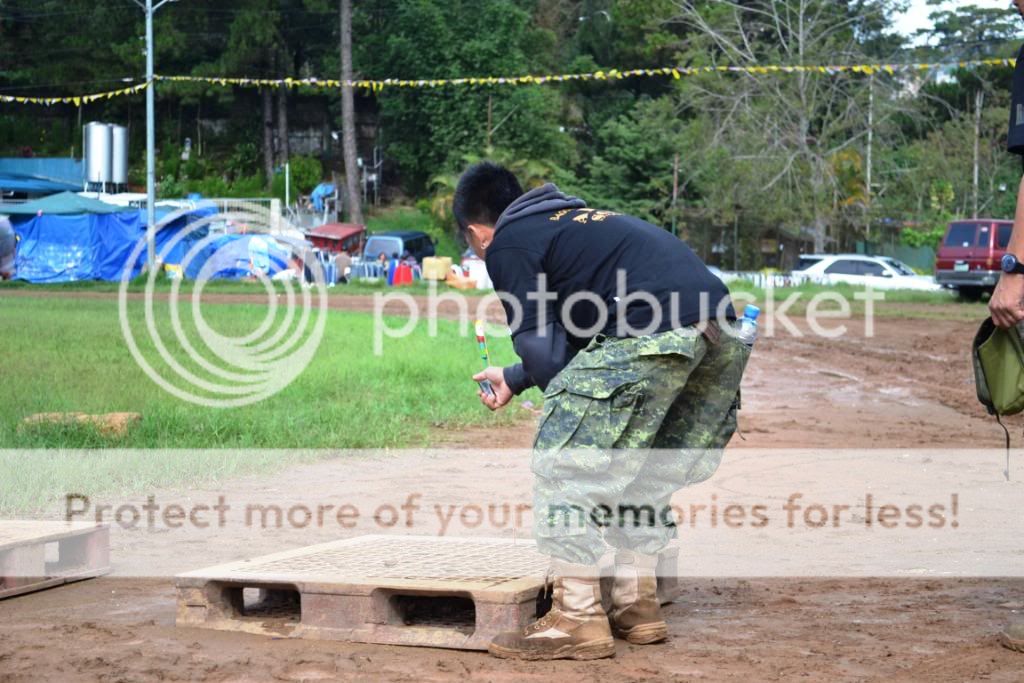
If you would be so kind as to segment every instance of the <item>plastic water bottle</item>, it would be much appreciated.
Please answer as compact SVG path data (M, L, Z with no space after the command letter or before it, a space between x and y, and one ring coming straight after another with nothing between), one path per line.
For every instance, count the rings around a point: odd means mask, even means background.
M737 339L745 344L749 347L753 347L758 335L758 326L757 319L760 313L760 308L753 305L747 305L744 310L743 315L739 322L739 330L737 334Z

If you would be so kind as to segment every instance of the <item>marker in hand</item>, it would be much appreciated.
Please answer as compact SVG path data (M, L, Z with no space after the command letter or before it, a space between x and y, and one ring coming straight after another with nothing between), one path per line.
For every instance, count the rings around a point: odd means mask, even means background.
M486 370L490 366L489 353L487 347L485 333L484 321L480 320L475 320L475 332L479 350L481 355L483 369ZM484 379L478 382L480 389L487 394L491 396L496 396L489 380Z

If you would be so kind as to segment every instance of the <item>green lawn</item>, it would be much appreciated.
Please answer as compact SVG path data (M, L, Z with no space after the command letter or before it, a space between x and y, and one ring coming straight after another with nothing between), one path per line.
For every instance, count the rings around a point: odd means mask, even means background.
M207 484L240 474L263 472L323 456L329 448L389 448L428 445L447 429L522 421L524 430L532 428L524 412L515 408L494 415L479 405L470 376L480 365L473 336L460 337L457 323L437 320L437 335L431 338L425 320L405 339L384 339L384 356L373 355L374 323L371 314L330 311L319 350L306 370L279 394L256 404L234 409L215 409L194 405L169 395L146 376L133 359L121 334L116 298L76 299L1 296L3 288L19 289L27 286L8 282L0 288L0 373L5 391L0 395L0 449L51 449L44 453L24 454L0 450L0 467L5 473L0 492L0 515L36 510L73 491L133 494L159 487ZM985 304L964 303L945 293L888 292L876 313L882 316L959 318L979 321L986 313ZM123 438L114 438L82 426L20 427L21 418L36 412L135 412L143 414L143 422ZM267 314L265 305L204 305L203 314L217 332L239 336L256 328ZM787 313L801 315L812 295L834 290L852 299L852 287L825 288L810 285L774 290L777 305L796 292L802 297ZM200 373L201 369L173 340L166 303L155 305L157 327L182 366ZM149 338L142 335L143 303L135 300L128 305L143 355L166 374ZM508 337L493 337L489 342L495 365L515 361ZM213 282L208 289L225 293L263 292L255 283ZM77 283L38 289L64 291L116 291L112 283ZM763 305L766 292L743 283L731 283L734 292L751 292ZM334 290L371 293L384 287L362 285ZM181 310L184 329L195 332L187 304ZM151 450L130 454L110 449L183 449L173 454ZM94 448L86 457L61 450ZM539 402L541 396L534 390L519 399ZM242 449L228 454L206 449ZM387 319L396 329L405 321ZM285 453L259 449L295 449Z
M3 350L4 393L0 397L0 445L7 447L84 447L113 445L131 447L271 447L275 448L390 447L422 443L431 427L489 423L494 417L480 406L470 376L480 364L474 337L460 338L455 322L437 321L437 336L431 339L424 321L405 339L384 339L384 355L373 355L373 318L370 314L330 311L320 349L307 369L281 393L258 404L236 409L213 409L195 406L169 395L145 376L130 354L119 326L116 301L18 298L0 297L0 346ZM17 430L22 416L45 411L139 411L145 416L142 427L114 444L80 430ZM205 305L202 313L218 331L237 334L254 329L265 316L265 307L245 305ZM489 340L494 363L502 364L515 359L507 337ZM191 368L187 353L174 346L169 324L163 324L160 331L180 362ZM129 303L134 328L142 328L142 302ZM154 359L153 345L139 342L145 356ZM157 319L167 320L166 307L157 306ZM181 318L190 330L187 306ZM389 320L397 328L403 321Z
M373 355L373 317L369 314L329 311L323 339L311 364L290 386L271 398L242 408L220 409L197 406L169 395L145 375L130 355L119 326L117 301L0 297L0 373L5 391L0 396L0 448L108 448L187 449L177 456L126 456L98 451L84 459L55 452L34 456L0 453L5 482L0 489L0 513L35 508L73 489L137 491L156 486L186 484L276 467L318 455L258 453L257 448L294 449L382 448L427 445L445 431L469 425L508 424L526 415L514 407L494 415L480 405L470 376L480 365L474 337L459 337L457 323L437 320L437 336L431 339L424 321L406 339L384 339L383 356ZM123 438L110 438L86 427L18 427L22 418L33 413L61 411L104 412L135 411L143 415L142 423ZM218 332L237 334L255 329L266 313L265 307L246 305L205 305L202 314ZM183 366L198 369L172 340L166 305L157 305L156 316L163 337ZM514 357L508 337L489 339L494 364L512 363ZM142 302L129 304L134 329L142 330ZM241 453L212 456L191 449L248 449ZM139 342L143 354L158 368L153 344ZM182 311L184 327L193 330L186 306ZM517 400L540 399L535 390Z

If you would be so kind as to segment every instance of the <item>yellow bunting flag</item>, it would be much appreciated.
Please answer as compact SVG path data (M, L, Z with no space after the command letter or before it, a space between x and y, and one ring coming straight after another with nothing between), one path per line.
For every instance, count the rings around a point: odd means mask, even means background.
M578 80L587 81L621 80L625 78L670 76L675 80L701 73L738 73L755 76L770 76L775 74L816 73L831 75L850 72L872 76L880 71L892 76L900 72L925 71L944 68L975 68L983 66L1015 67L1016 59L999 58L942 63L832 65L725 65L694 67L673 66L622 71L615 68L584 73L508 76L479 76L449 79L409 80L391 78L350 80L345 82L330 79L304 78L265 79L197 76L153 76L156 81L199 83L223 87L233 86L248 87L336 89L346 87L362 89L377 93L389 88L429 88L490 85L537 85ZM48 106L59 104L73 104L78 107L97 100L137 94L149 86L150 82L143 82L123 89L84 95L53 97L38 97L0 94L0 103L33 104Z

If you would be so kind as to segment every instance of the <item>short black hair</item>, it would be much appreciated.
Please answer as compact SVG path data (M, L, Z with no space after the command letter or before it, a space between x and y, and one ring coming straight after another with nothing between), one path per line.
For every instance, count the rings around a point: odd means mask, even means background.
M488 161L484 161L469 166L460 177L454 194L452 209L460 234L464 234L470 223L480 223L493 226L507 207L523 194L523 189L514 174L501 165Z

